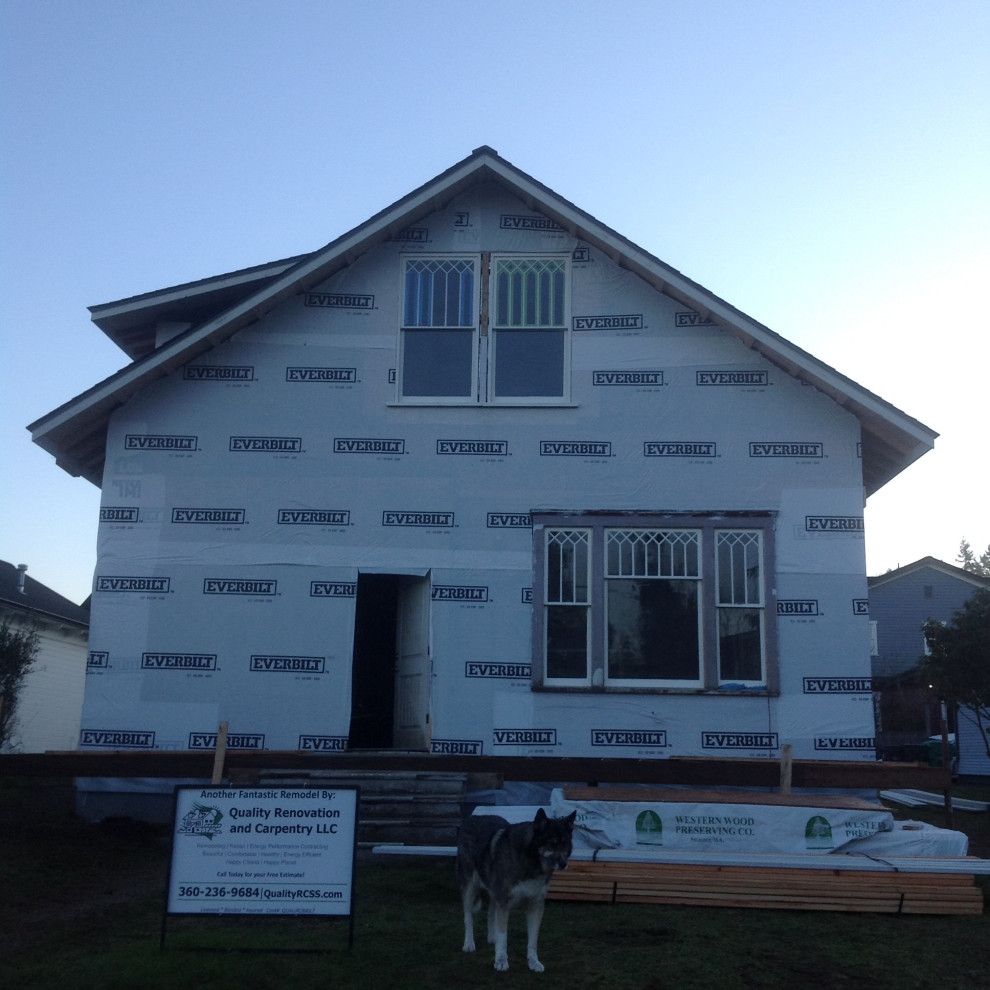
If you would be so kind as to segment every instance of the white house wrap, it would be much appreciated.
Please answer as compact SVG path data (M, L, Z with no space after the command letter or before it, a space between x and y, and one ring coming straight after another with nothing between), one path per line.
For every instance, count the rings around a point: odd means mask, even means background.
M368 745L462 754L593 756L776 756L786 742L801 759L875 759L862 510L864 498L932 445L934 433L680 275L484 148L320 252L95 308L93 319L134 357L134 365L33 425L36 440L103 488L81 748L212 749L219 722L229 722L229 748L329 751Z

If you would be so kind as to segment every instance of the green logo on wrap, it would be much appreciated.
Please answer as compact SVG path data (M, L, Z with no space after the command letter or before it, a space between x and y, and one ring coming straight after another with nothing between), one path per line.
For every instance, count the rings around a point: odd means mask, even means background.
M637 816L635 827L637 845L663 845L663 828L660 816L655 811L647 809Z
M823 849L833 849L832 829L828 820L822 816L814 816L808 820L805 830L806 849L810 850Z

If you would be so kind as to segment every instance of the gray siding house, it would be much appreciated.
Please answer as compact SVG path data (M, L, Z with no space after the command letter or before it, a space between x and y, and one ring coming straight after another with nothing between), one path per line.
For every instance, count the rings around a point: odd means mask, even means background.
M34 440L103 491L81 748L210 749L224 720L232 748L331 751L369 747L461 754L642 757L778 755L786 743L800 759L875 759L863 501L932 447L937 434L665 264L484 146L364 223L310 254L93 307L93 321L133 359L131 365L31 425Z

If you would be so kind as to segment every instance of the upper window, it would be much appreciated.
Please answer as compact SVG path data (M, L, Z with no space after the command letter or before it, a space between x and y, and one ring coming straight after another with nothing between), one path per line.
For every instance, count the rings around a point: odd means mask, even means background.
M518 404L562 402L569 396L568 263L567 256L485 256L404 256L399 364L399 398L406 402L469 402Z
M534 681L548 687L635 689L769 689L773 674L766 609L768 575L765 561L768 543L772 543L772 522L768 515L729 520L724 517L664 517L662 526L647 517L567 516L535 513L533 519L537 543L537 579L534 589Z

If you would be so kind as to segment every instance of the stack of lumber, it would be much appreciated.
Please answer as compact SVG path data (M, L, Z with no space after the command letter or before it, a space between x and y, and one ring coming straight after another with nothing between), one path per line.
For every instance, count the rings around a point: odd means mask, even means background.
M972 875L847 869L793 868L628 862L571 861L566 871L554 875L547 895L550 899L626 903L646 903L826 911L922 914L982 914L983 896Z

